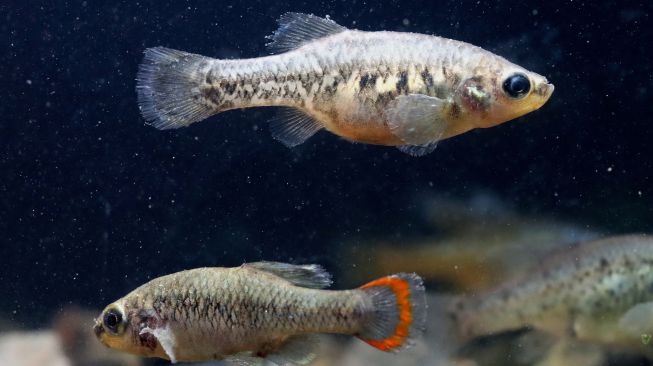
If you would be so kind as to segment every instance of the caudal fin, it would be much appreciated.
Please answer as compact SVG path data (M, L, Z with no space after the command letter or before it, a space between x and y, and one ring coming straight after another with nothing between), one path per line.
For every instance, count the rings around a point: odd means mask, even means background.
M136 89L141 113L148 123L159 129L170 129L182 127L204 119L217 112L203 100L199 87L202 80L203 71L211 59L203 56L161 47L155 47L146 50L138 72Z
M400 273L373 281L360 287L370 297L374 310L361 332L358 336L367 343L381 350L389 352L396 352L412 345L415 338L419 336L424 330L426 318L426 307L425 291L422 279L415 274Z

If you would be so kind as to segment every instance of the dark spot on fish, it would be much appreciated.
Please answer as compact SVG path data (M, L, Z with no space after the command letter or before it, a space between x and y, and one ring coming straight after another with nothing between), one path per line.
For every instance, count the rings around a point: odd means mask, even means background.
M607 268L609 265L609 263L607 259L603 257L600 260L600 267L603 269Z
M401 71L398 76L398 80L396 84L396 90L398 94L407 94L409 90L408 89L408 75L407 71Z
M378 76L377 74L372 74L366 73L361 76L359 83L359 86L360 90L369 89L367 88L372 88L376 85L376 81Z
M369 79L369 74L362 74L359 83L359 88L362 90L366 87Z
M352 72L349 68L345 67L340 67L338 70L339 76L342 78L340 79L345 81L349 80L352 74Z
M219 88L209 87L203 90L203 92L205 97L212 102L217 105L219 105L222 100L222 96Z
M428 68L425 68L420 74L421 77L423 82L427 88L432 88L434 85L433 77L431 73L429 72Z
M233 82L225 81L221 81L220 84L221 88L225 91L225 93L229 95L233 95L236 90L237 86L237 83Z
M214 80L214 75L212 70L210 69L207 73L205 77L205 83L209 84L209 85L213 84Z

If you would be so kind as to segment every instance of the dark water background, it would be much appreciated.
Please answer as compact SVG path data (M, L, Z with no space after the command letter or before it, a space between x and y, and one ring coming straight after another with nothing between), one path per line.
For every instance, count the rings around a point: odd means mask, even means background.
M465 197L481 189L492 191L522 211L578 221L615 232L653 231L653 68L651 61L653 3L649 1L557 1L553 2L471 1L259 1L88 1L22 2L11 0L0 3L0 304L0 316L26 326L40 326L63 306L74 304L99 308L150 278L186 268L210 265L233 265L260 259L322 263L334 271L343 271L337 247L351 238L378 235L409 237L423 234L415 198L428 193ZM252 57L266 54L264 37L276 29L275 19L287 10L329 15L340 24L365 30L396 30L435 34L477 44L547 77L557 86L553 97L541 110L496 128L474 131L441 143L432 155L413 159L392 148L348 143L323 132L291 151L273 140L264 126L275 111L267 109L228 112L180 131L162 132L145 125L137 109L134 79L144 48L161 45L216 57Z

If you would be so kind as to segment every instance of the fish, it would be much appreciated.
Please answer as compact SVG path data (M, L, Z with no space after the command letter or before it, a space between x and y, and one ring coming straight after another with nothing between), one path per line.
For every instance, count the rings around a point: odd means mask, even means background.
M289 147L298 146L322 129L353 142L391 146L413 156L421 156L432 152L441 140L461 134L473 129L492 127L538 109L547 102L554 90L554 85L541 76L479 47L463 42L425 34L383 31L369 32L349 29L328 18L293 12L282 15L278 20L279 28L269 38L268 48L272 55L245 59L217 59L163 47L146 48L136 79L136 89L140 111L147 123L159 129L173 129L186 126L224 111L255 107L281 107L281 113L268 123L273 137Z
M505 283L494 290L481 294L465 296L452 300L448 311L461 341L526 329L563 339L653 356L653 348L646 340L651 339L653 331L653 237L643 234L633 234L605 238L582 243L570 250L562 250L543 260L542 264L520 278Z
M356 280L357 274L372 278L380 274L399 272L408 270L417 272L427 284L436 284L449 292L460 293L491 290L498 284L532 270L533 266L550 253L566 249L587 241L603 237L607 234L598 228L589 228L584 224L559 220L541 215L530 215L513 209L494 195L486 193L477 193L465 199L453 199L440 196L434 197L420 196L415 199L415 205L421 208L422 213L413 219L413 225L422 225L430 233L419 237L394 239L386 237L358 238L342 243L341 252L344 260L357 268L355 275L346 271L341 275L346 279Z
M425 290L420 277L415 274L402 273L384 277L352 290L325 290L331 283L331 276L319 265L294 265L276 262L254 262L231 268L215 267L186 270L154 279L107 306L96 320L93 331L101 343L111 348L136 355L166 359L172 362L196 362L223 359L242 364L260 363L263 359L279 365L309 363L315 356L314 347L319 341L317 334L330 333L356 336L375 348L388 352L396 352L410 347L423 331L426 311Z

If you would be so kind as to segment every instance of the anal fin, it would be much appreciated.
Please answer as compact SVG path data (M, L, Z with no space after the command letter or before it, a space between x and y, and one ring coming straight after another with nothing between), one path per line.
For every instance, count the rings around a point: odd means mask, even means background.
M319 342L319 336L312 334L306 334L304 335L293 336L284 340L277 344L269 344L265 346L265 352L245 352L232 355L225 358L229 363L241 366L252 366L275 365L281 366L298 365L305 365L311 363L316 357L316 352Z
M260 271L271 273L288 281L295 285L302 287L320 289L329 287L332 283L331 276L323 267L314 264L304 265L296 265L278 262L273 262L263 261L261 262L247 263L242 266L247 267L254 268Z
M404 145L396 146L399 150L409 155L417 157L423 156L428 154L434 151L437 147L438 141L437 141L422 145Z
M311 363L316 357L316 352L319 342L319 336L314 334L306 334L291 337L286 340L277 350L269 354L266 359L277 365L305 365Z
M275 118L271 120L269 126L272 136L288 147L293 147L301 144L316 133L323 128L322 124L302 111L295 108L284 107Z

